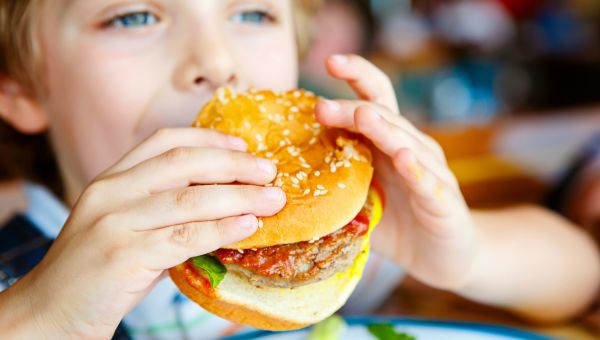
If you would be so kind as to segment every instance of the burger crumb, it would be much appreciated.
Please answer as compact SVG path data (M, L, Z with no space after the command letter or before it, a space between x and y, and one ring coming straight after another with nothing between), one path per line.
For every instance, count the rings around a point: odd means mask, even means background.
M259 229L263 228L264 224L263 220L262 219L258 219L258 227Z

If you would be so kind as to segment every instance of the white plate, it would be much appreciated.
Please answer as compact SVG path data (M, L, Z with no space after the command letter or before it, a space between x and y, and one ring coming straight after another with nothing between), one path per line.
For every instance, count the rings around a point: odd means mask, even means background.
M367 326L372 324L387 323L394 325L397 331L404 332L414 336L419 340L513 340L517 339L536 340L551 340L551 338L513 328L496 325L473 323L397 318L373 317L350 317L345 319L349 326L341 339L347 340L364 339L376 339L367 331ZM268 340L305 340L309 332L309 328L297 331L283 332L274 332L258 331L246 333L227 338L229 340L263 339Z

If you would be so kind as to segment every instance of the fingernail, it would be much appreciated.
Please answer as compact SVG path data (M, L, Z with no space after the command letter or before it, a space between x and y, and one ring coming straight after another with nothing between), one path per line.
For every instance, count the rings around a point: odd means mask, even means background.
M258 225L258 221L256 217L253 215L243 215L245 216L240 216L236 221L238 225L245 229L249 229L252 230L257 229Z
M323 104L327 107L328 110L336 112L340 110L341 109L341 105L336 101L330 100L322 100Z
M232 146L236 149L242 151L248 150L247 149L247 144L243 139L236 137L229 137L229 141Z
M344 55L338 54L331 56L332 63L333 62L342 65L342 64L346 64L348 61L348 57Z
M276 171L275 165L274 165L272 161L266 159L259 158L257 161L258 168L262 171L268 174L271 174Z
M268 187L264 189L263 193L264 195L268 200L275 201L279 202L279 201L283 200L284 196L284 195L283 191L279 188L273 187Z

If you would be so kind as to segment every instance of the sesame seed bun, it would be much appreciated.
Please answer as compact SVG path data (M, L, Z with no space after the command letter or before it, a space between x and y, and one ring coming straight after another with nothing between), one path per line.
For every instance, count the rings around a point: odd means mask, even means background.
M250 91L239 95L228 88L221 88L200 113L194 126L213 129L242 138L248 143L248 151L256 156L273 160L278 169L277 179L269 185L280 186L287 195L287 203L284 209L275 216L260 219L260 227L254 235L240 242L224 247L232 249L246 249L316 240L345 226L359 213L365 203L373 173L371 153L367 147L352 134L342 130L325 128L315 120L314 108L318 99L314 94L301 90L279 93L271 91Z

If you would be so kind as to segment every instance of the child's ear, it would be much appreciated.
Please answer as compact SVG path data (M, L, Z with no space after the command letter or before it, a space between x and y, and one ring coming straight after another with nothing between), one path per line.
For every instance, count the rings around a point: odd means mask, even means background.
M19 131L26 134L35 134L44 131L48 126L48 118L46 114L39 105L37 101L19 84L13 80L1 74L0 75L0 117Z

